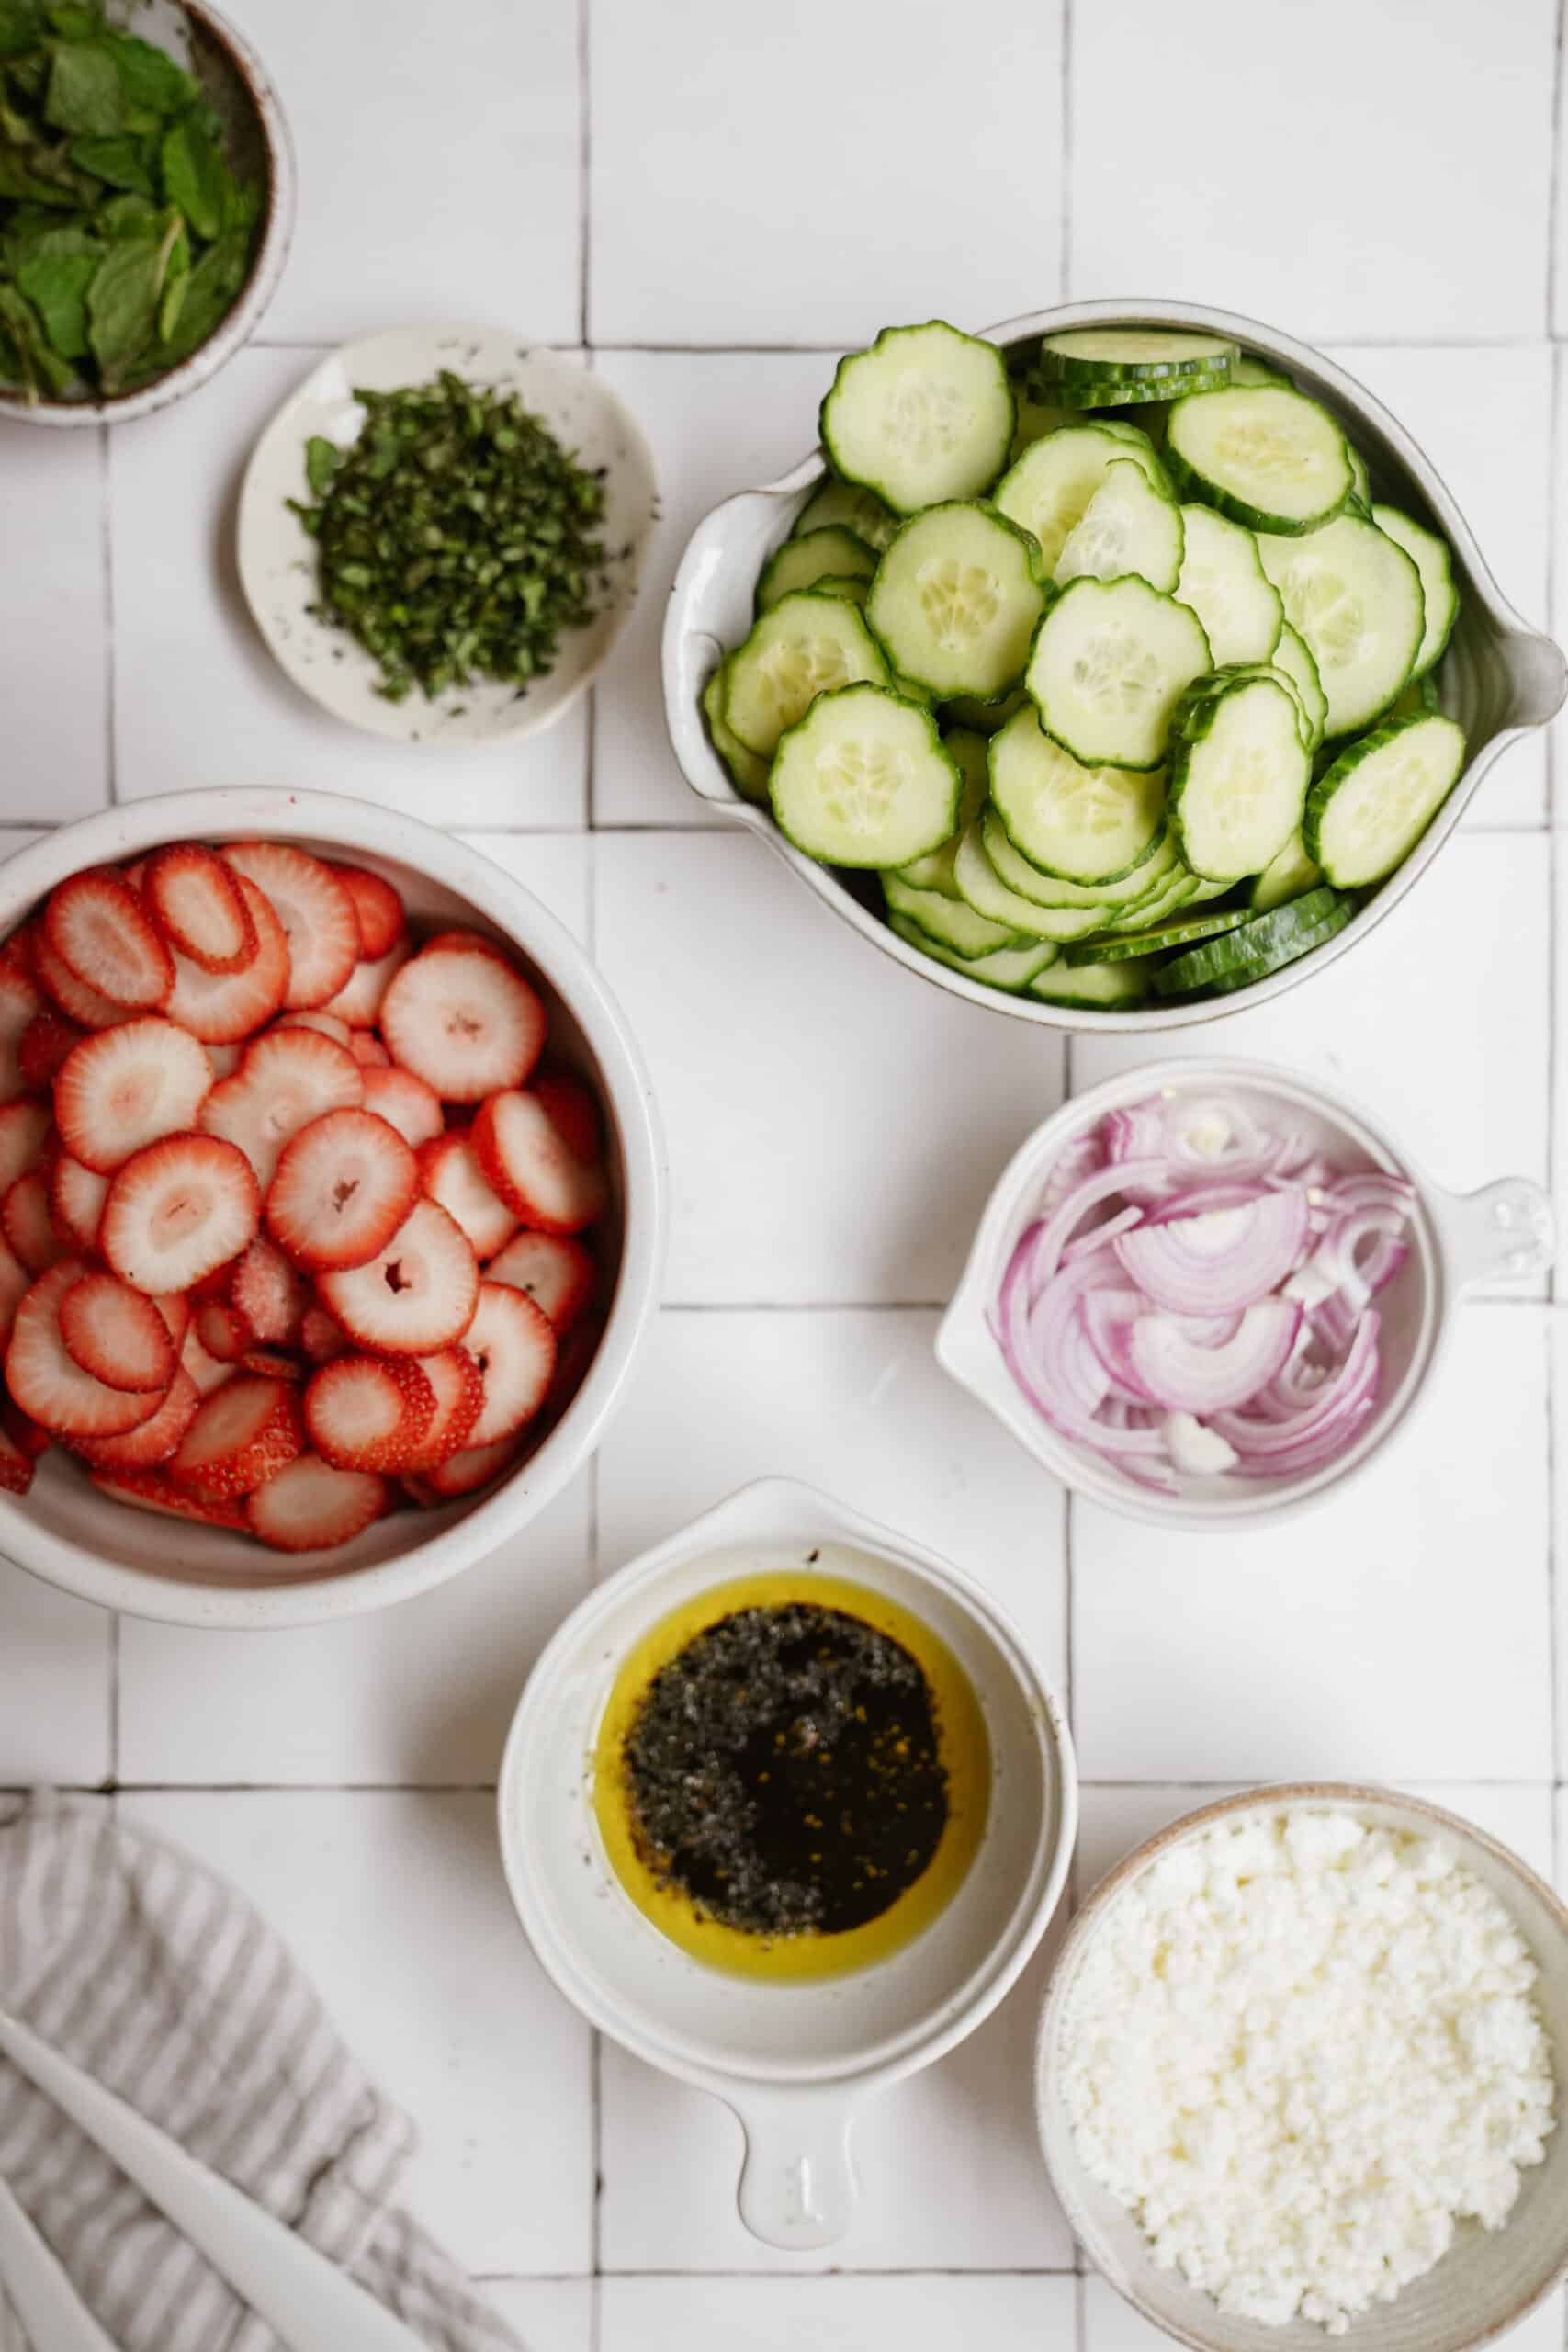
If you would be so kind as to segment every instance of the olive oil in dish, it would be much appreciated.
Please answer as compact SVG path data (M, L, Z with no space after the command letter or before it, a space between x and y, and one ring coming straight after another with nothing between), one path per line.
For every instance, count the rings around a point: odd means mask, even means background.
M919 1618L869 1588L807 1570L779 1570L726 1582L693 1598L650 1628L622 1662L600 1723L593 1760L593 1805L604 1846L621 1887L654 1927L697 1961L751 1979L800 1982L869 1966L901 1949L937 1917L964 1879L984 1835L990 1793L990 1749L977 1698L955 1658Z

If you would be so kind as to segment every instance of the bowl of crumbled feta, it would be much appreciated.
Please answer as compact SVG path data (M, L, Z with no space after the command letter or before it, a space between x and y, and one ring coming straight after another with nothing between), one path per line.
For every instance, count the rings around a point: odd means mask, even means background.
M1277 2352L1283 2344L1348 2335L1371 2352L1470 2352L1514 2325L1568 2273L1568 2130L1560 2129L1568 2050L1568 1909L1513 1853L1455 1815L1384 1789L1315 1783L1256 1790L1191 1813L1138 1849L1105 1878L1076 1919L1055 1969L1043 2018L1036 2086L1045 2161L1066 2216L1092 2261L1140 2314L1198 2352Z

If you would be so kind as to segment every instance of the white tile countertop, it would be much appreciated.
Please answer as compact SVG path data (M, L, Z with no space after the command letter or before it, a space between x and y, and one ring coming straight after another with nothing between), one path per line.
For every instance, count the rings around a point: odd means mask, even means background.
M231 1872L292 1942L360 2055L420 2123L414 2202L536 2352L942 2352L965 2339L995 2352L1152 2352L1160 2340L1082 2266L1042 2174L1028 2101L1041 1964L970 2044L866 2111L857 2141L864 2196L842 2245L794 2262L749 2240L733 2209L739 2132L726 2110L597 2042L541 1977L518 1933L498 1866L491 1795L505 1724L541 1641L596 1577L758 1473L795 1474L943 1552L995 1587L1071 1706L1086 1783L1076 1892L1163 1820L1235 1783L1307 1772L1418 1786L1497 1833L1543 1872L1568 1867L1568 1290L1473 1302L1410 1442L1318 1512L1265 1534L1159 1536L1065 1497L934 1364L931 1340L1001 1162L1063 1095L1146 1056L1141 1040L1065 1040L970 1009L870 954L751 840L711 822L665 742L655 657L664 596L687 531L711 502L798 458L839 350L886 323L942 314L970 326L1072 298L1167 295L1253 312L1325 346L1404 419L1451 485L1506 594L1530 619L1568 637L1568 176L1555 0L1318 0L1307 20L1245 0L470 0L324 8L303 0L228 0L276 76L299 148L300 210L290 266L258 340L190 401L108 433L0 428L0 851L111 802L186 786L285 783L371 797L461 829L549 903L591 946L641 1036L669 1131L674 1216L664 1311L599 1457L505 1555L402 1609L321 1629L246 1638L113 1620L0 1563L0 1789L45 1781L97 1791ZM278 674L238 603L231 534L237 478L262 422L324 346L376 327L458 316L582 353L637 411L657 451L665 513L637 613L589 707L521 747L409 751L338 728ZM1227 1020L1205 1044L1296 1062L1371 1098L1434 1176L1460 1187L1516 1170L1554 1187L1568 1228L1568 773L1561 733L1509 753L1429 876L1360 950L1276 1004ZM1563 2352L1561 2298L1515 2336L1521 2352Z

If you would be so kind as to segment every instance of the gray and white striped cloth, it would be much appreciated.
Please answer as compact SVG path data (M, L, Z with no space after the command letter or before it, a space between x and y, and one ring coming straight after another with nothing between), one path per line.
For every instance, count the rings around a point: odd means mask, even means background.
M0 1809L0 2005L350 2272L435 2352L522 2352L513 2333L470 2293L456 2266L391 2199L414 2143L412 2124L366 2078L282 1941L234 1888L175 1848L116 1819L108 1802L44 1796ZM83 2299L122 2352L279 2352L278 2339L97 2148L0 2057L0 2173L63 2265ZM0 2352L51 2352L29 2346L0 2293Z

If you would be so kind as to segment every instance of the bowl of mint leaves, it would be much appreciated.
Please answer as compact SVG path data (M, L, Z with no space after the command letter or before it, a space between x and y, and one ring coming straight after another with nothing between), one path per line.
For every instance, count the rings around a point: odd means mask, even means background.
M294 175L288 138L276 95L249 43L213 9L192 0L0 0L0 413L52 426L120 420L164 404L208 379L253 332L280 277L292 222Z

